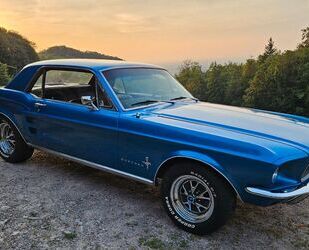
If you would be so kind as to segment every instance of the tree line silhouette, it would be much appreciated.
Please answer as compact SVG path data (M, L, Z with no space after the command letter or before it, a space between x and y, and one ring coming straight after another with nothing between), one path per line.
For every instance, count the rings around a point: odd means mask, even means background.
M231 63L223 64L212 63L207 70L203 70L201 65L197 62L190 61L186 61L181 65L176 77L193 95L201 100L216 103L255 108L300 115L309 117L309 27L302 30L302 34L301 41L295 50L289 50L282 52L276 48L273 40L271 37L266 46L263 54L254 59L249 59L244 63Z

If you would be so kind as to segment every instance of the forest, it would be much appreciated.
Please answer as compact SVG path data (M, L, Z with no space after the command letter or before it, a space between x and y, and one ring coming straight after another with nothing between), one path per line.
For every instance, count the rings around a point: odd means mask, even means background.
M213 62L208 69L204 70L201 64L197 62L188 60L183 62L175 76L195 97L208 102L262 109L279 112L301 115L309 117L309 27L302 29L299 43L294 50L287 50L282 52L275 44L272 38L270 38L263 53L255 58L251 58L242 63L235 63L231 62L224 64L220 64ZM35 49L35 44L14 31L9 31L0 27L0 85L5 85L13 76L17 72L26 64L39 60L62 58L91 58L112 59L121 60L120 58L89 51L84 52L64 46L55 46L37 53Z
M176 77L195 97L208 102L247 107L300 115L309 117L309 26L301 31L302 32L300 41L295 50L288 50L281 52L276 46L271 37L265 47L265 51L255 59L249 59L244 63L231 63L223 64L212 63L207 70L203 70L201 65L197 62L190 61L186 61L181 65Z

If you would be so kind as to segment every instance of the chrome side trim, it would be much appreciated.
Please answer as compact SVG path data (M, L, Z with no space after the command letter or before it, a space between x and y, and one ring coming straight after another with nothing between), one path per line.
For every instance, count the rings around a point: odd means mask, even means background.
M230 184L237 195L237 197L242 203L243 201L239 193L233 184L225 175L212 165L207 162L202 161L193 157L181 156L173 156L163 161L158 168L155 174L154 178L153 183L156 183L158 173L160 168L168 161L175 158L181 158L194 160L207 165L211 167L214 170L220 175Z
M28 143L28 145L39 150L47 152L75 162L94 168L100 170L117 175L135 180L149 185L153 185L154 184L151 180L134 175L118 170L105 166L95 163L85 160L75 157L62 153L52 150L48 149L38 146Z
M260 188L248 187L245 190L249 193L250 193L254 195L260 196L268 198L277 199L287 199L292 198L298 196L309 194L309 182L307 185L293 191L289 192L285 192L277 193L261 189Z
M0 111L0 115L2 115L8 119L14 126L19 133L22 138L23 139L26 144L27 142L22 134L19 129L15 122L8 116L5 114L1 112Z

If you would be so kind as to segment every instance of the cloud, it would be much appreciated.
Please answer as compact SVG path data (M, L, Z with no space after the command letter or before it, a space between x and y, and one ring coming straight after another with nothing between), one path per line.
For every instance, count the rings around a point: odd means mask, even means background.
M151 17L145 17L137 15L126 13L115 14L115 22L119 32L124 33L133 33L152 32L158 30L158 26L159 18Z

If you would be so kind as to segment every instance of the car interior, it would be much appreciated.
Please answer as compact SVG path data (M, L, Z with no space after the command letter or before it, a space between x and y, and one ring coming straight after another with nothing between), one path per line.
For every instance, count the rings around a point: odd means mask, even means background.
M57 83L53 83L43 84L43 80L39 78L38 81L42 81L41 84L35 84L31 92L33 94L38 97L42 97L46 99L56 100L61 101L73 103L82 104L81 100L83 96L91 96L95 105L99 105L101 107L112 107L111 103L107 97L103 92L100 87L97 88L98 92L96 96L96 78L93 74L90 80L87 84L77 84L73 82ZM46 86L42 92L42 85Z

